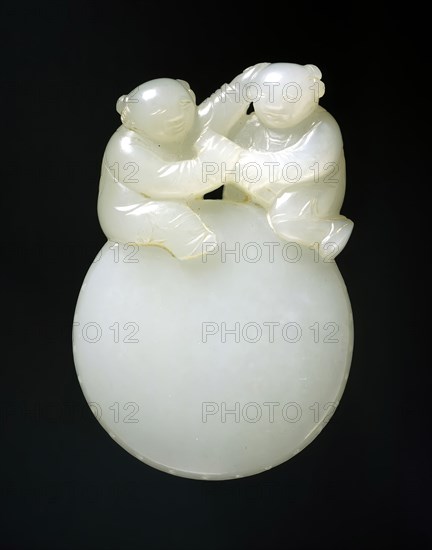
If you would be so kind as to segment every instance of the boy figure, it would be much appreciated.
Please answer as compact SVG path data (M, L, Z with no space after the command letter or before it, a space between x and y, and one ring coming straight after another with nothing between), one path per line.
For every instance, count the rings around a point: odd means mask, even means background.
M185 81L164 78L148 81L117 101L117 110L121 116L122 125L112 137L106 148L103 160L98 199L98 215L101 226L108 239L121 242L164 247L180 260L202 255L206 243L216 243L215 235L186 203L222 186L220 174L203 177L205 163L223 163L233 169L241 151L240 147L225 137L239 118L246 112L249 102L245 93L235 94L239 86L242 90L252 80L263 64L245 70L228 85L218 90L197 109L194 95Z
M265 67L257 75L255 82L259 92L254 101L254 114L244 116L228 135L234 141L243 147L236 176L230 183L234 184L252 200L267 210L269 222L275 232L285 240L299 242L309 246L317 242L322 246L332 244L334 256L343 249L352 231L353 223L339 213L345 193L345 164L341 134L337 123L327 111L318 105L318 100L324 93L324 85L321 81L321 73L316 66L276 63ZM239 200L234 189L228 185L224 191L224 198Z

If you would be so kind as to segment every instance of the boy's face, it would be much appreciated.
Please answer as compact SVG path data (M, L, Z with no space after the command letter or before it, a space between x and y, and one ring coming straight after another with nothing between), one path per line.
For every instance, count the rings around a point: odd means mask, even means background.
M257 117L264 126L271 129L286 129L294 127L311 114L316 108L318 104L317 91L310 74L305 67L292 64L274 64L265 69L259 76L259 83L260 96L254 102L254 109Z
M151 138L154 142L163 144L174 143L179 143L185 140L193 126L196 114L196 105L193 97L181 83L171 79L157 79L146 84L130 94L125 102L127 106L121 117L127 127L137 130Z
M166 94L162 94L156 97L148 103L147 112L143 120L145 124L143 130L150 138L159 143L173 143L183 141L189 133L194 123L196 112L196 107L192 99L187 91L179 84L178 89L174 89Z

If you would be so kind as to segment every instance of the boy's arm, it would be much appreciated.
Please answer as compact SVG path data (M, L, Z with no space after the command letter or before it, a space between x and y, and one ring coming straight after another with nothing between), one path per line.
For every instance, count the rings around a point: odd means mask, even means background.
M229 140L209 130L206 137L202 136L197 146L197 156L190 159L169 162L159 157L151 151L142 147L135 147L131 154L121 154L115 158L121 159L114 163L110 162L109 155L104 157L102 170L107 170L121 184L150 198L157 199L176 199L185 201L201 196L206 193L215 190L223 184L221 178L221 159L229 165L238 158L241 149Z
M260 63L248 68L239 75L229 84L225 84L202 103L198 108L198 116L201 120L202 126L208 126L216 132L222 135L227 136L232 127L238 122L241 117L245 115L251 100L256 97L258 92L257 88L258 84L254 83L256 76L263 68L268 66L270 63ZM248 86L251 87L248 94Z

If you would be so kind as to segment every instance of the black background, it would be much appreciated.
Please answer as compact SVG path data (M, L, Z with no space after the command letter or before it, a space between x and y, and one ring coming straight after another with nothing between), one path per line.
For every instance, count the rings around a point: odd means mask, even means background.
M7 358L2 369L2 519L1 548L159 549L308 548L420 547L430 540L430 511L425 498L430 482L430 408L426 383L428 363L417 352L424 338L421 313L426 307L421 279L430 242L423 226L428 210L413 185L426 185L425 165L412 164L409 148L417 134L403 124L416 116L416 86L427 96L421 70L414 68L417 54L407 52L406 33L411 24L403 15L342 11L319 13L312 7L261 5L255 11L248 4L238 6L241 17L233 15L232 4L201 5L128 2L113 4L37 3L32 6L16 2L4 7L1 34L5 39L2 79L2 111L7 123L3 164L3 252L5 271L4 354ZM264 474L230 482L203 482L177 478L147 467L112 442L88 409L76 378L71 349L71 329L75 304L85 273L105 239L97 221L96 206L100 165L105 145L119 123L114 104L119 96L149 79L165 76L189 80L200 101L247 66L261 61L313 63L321 68L327 92L321 102L338 120L344 137L348 176L346 199L341 212L356 222L354 232L338 263L350 294L355 320L355 346L351 373L342 402L323 434L292 460Z

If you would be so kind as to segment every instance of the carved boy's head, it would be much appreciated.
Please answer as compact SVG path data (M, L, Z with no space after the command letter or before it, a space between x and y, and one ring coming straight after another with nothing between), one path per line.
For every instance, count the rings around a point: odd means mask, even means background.
M160 78L145 83L139 86L126 96L121 96L117 102L116 108L121 117L124 126L147 136L157 143L164 144L182 142L188 134L193 126L196 114L196 108L195 97L187 82L179 80Z
M256 86L250 88L250 95L257 95L253 102L256 115L263 125L272 129L281 129L293 127L312 114L317 107L319 98L324 94L324 85L321 81L321 72L315 65L302 65L287 63L275 63L266 67L257 75Z

